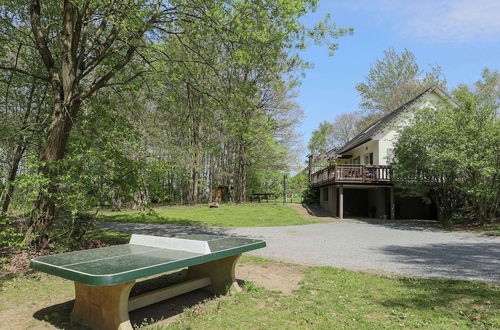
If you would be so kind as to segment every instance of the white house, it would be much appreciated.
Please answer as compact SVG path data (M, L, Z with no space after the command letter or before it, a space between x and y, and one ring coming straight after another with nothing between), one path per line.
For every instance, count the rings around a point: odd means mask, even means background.
M390 180L390 165L393 153L394 144L397 140L399 130L404 128L408 123L416 109L434 107L440 102L454 102L447 94L437 86L432 86L397 109L378 120L339 149L326 154L333 164L312 174L310 178L311 184L320 190L320 205L337 217L352 216L378 218L435 218L433 206L425 204L418 198L405 197L401 192L395 190ZM312 162L310 158L310 167Z

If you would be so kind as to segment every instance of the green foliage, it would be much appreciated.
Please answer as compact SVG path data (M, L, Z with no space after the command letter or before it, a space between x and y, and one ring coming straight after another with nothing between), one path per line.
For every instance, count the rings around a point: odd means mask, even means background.
M405 48L401 53L397 53L393 48L384 51L384 58L375 62L371 67L365 82L361 83L356 86L361 98L361 108L369 113L374 114L378 117L391 112L420 93L426 88L436 84L442 87L446 84L439 67L431 67L430 72L423 72L418 66L415 55Z
M314 187L308 186L306 190L303 191L302 195L302 199L303 203L307 204L318 205L320 202L320 198L319 189Z
M320 123L319 129L313 131L310 141L308 146L311 154L324 154L327 152L340 148L352 139L358 132L362 115L358 112L348 112L336 116L333 122L324 121Z
M479 87L475 93L463 86L454 93L458 103L458 107L447 103L439 104L437 110L433 108L423 109L416 114L411 126L403 128L395 149L395 158L394 171L397 178L417 178L416 181L406 181L400 184L418 194L430 191L438 207L440 220L449 223L477 221L483 224L494 220L497 215L500 197L500 163L499 159L500 133L500 121L498 115L499 93L483 93ZM477 86L482 86L485 82L479 82ZM498 84L498 80L493 80L493 84Z
M249 196L254 193L271 193L279 196L283 194L283 173L279 171L271 171L257 170L251 169L247 175L247 193Z
M23 243L24 233L20 231L18 226L13 225L6 216L0 216L0 247L4 247L19 248L23 247Z
M299 173L292 177L287 180L287 193L290 193L296 195L302 195L302 194L308 187L308 176L306 173L300 172Z
M30 7L29 3L14 1L5 3L0 14L0 29L4 36L0 49L0 92L5 96L0 123L0 170L2 174L2 202L12 195L7 187L15 189L12 209L29 212L33 221L29 231L44 238L49 232L58 240L63 232L78 241L82 235L80 223L84 223L88 212L107 205L118 210L125 206L145 210L151 202L166 204L207 202L217 186L234 188L234 198L242 203L250 192L264 189L278 191L278 173L288 173L297 154L295 130L302 112L294 100L299 78L310 65L298 55L311 42L328 46L331 51L336 50L336 38L352 33L352 29L339 28L326 17L312 26L306 26L301 18L318 6L318 0L216 1L192 0L168 1L144 0L124 3L107 1L83 1L49 2ZM61 233L49 231L55 224L63 226Z
M331 150L335 146L331 142L329 138L333 131L333 125L327 121L320 122L319 129L313 131L312 135L310 139L308 147L311 154L323 154Z

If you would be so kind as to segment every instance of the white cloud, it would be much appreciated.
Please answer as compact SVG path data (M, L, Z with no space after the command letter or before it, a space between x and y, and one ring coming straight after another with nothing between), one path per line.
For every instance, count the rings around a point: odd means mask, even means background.
M377 15L388 24L394 25L395 30L429 41L448 42L464 42L480 40L500 40L500 0L376 0L362 0L355 4L351 1L342 3L347 7L351 7L352 10L367 10Z
M465 42L480 39L496 39L500 40L500 0L456 0L454 1L433 1L435 2L423 1L413 5L407 13L407 17L406 28L407 32L421 38L429 38L437 41L460 42Z

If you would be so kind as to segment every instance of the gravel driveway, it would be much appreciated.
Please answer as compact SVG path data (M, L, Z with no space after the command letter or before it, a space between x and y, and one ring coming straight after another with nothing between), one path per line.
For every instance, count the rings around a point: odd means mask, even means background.
M472 234L443 232L427 227L404 222L368 223L341 222L281 227L226 228L214 227L199 227L159 224L117 223L103 223L102 228L153 235L175 235L207 233L218 234L240 235L265 239L268 247L253 252L254 255L309 265L324 265L356 270L403 274L426 277L435 277L461 279L500 283L500 237L491 237Z

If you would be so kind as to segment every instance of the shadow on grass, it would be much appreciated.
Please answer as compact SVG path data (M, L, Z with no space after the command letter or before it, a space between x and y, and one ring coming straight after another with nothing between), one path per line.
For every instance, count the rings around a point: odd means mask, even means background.
M114 231L106 231L99 228L90 231L85 234L85 239L89 240L93 239L95 240L99 240L109 245L124 244L128 243L130 239L130 234L122 232Z
M383 254L391 256L396 262L418 267L422 272L431 276L469 280L476 279L487 282L493 282L500 283L500 244L497 242L484 242L480 243L461 243L439 244L430 244L423 246L413 247L394 245L387 246L379 250Z
M207 227L198 225L194 226L171 224L165 224L153 226L149 223L137 223L129 222L131 223L111 222L100 223L100 227L107 230L123 231L136 234L160 236L167 236L172 237L188 235L225 235L228 229L229 228L217 227Z
M129 313L131 324L137 326L141 326L157 322L166 319L171 319L168 321L175 321L178 316L183 313L184 309L192 307L214 296L207 291L201 290L197 290L144 307ZM70 316L74 303L74 299L66 302L50 306L42 309L34 313L33 317L38 320L47 322L59 329L88 329L85 327L71 322ZM179 283L185 279L186 270L184 269L177 272L158 276L139 281L135 284L131 292L130 297L132 297L166 287L173 284Z
M185 309L193 307L205 301L215 297L206 290L198 289L179 296L168 299L146 307L130 312L129 315L131 323L135 326L145 325L155 323L159 321L164 320L161 325L164 326L169 323L176 321L181 315Z
M149 214L140 212L141 213L123 214L108 214L101 216L101 221L112 222L135 223L164 223L181 225L190 226L198 226L202 225L199 221L189 220L191 219L177 218L173 217L161 216L155 212Z
M394 296L389 299L384 300L382 304L387 307L401 307L411 309L429 309L435 307L439 307L444 308L448 307L456 309L458 304L469 305L469 307L473 305L491 305L492 308L498 309L500 300L500 291L494 289L490 286L474 282L443 279L425 279L402 278L397 281L409 291L406 295Z
M379 300L380 304L389 309L394 316L402 318L414 317L406 311L419 311L424 314L430 319L442 318L450 320L459 318L466 322L467 327L491 329L498 327L498 311L500 308L500 291L490 286L474 282L451 280L441 280L402 278L397 281L405 288L405 293L389 295L384 299ZM429 326L424 323L416 324L417 327Z
M210 224L204 223L200 221L184 218L165 216L160 215L156 212L148 213L139 212L141 213L123 214L108 214L101 216L100 220L104 222L138 223L159 224L168 224L186 226L218 226L222 227L227 226L227 223L223 223L211 222Z
M47 322L56 328L61 329L86 329L88 328L72 323L70 319L70 314L72 310L74 303L74 299L66 302L50 306L39 310L34 313L33 317L38 320Z
M214 297L208 291L200 290L196 290L185 294L159 302L131 312L129 314L130 322L135 327L155 323L162 320L168 319L173 322L181 315L186 308L190 308ZM57 329L73 329L77 330L84 329L88 329L87 327L71 322L70 316L74 303L74 299L66 302L50 306L42 309L34 313L33 316L35 319L49 323Z

